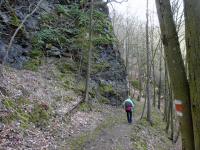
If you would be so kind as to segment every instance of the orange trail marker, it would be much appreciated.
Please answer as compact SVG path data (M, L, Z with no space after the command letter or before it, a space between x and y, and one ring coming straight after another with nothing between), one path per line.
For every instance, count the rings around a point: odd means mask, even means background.
M181 100L175 100L175 106L176 112L178 116L183 116L183 111L184 109L183 104Z

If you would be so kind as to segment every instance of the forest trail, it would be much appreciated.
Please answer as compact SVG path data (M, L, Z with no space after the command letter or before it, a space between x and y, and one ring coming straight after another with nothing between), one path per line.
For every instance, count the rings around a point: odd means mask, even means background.
M133 136L132 132L136 132L134 131L134 127L137 123L137 122L140 118L141 112L142 114L142 109L144 101L143 97L142 99L143 100L139 102L137 101L135 109L133 112L133 121L130 125L127 121L126 114L125 110L121 108L116 109L115 113L115 117L114 120L117 119L116 123L105 128L102 128L100 133L96 138L91 141L87 142L86 143L83 147L84 150L133 150Z
M135 112L134 113L133 118L133 122L132 124L128 124L125 111L121 108L115 108L111 111L108 114L107 112L103 110L103 114L104 118L102 122L97 125L96 129L90 131L90 132L82 134L77 136L72 140L70 141L70 145L68 142L68 149L71 150L79 149L82 150L133 150L133 139L131 138L133 134L136 123L140 116L143 102L137 102L137 107Z
M86 142L84 146L83 147L84 150L132 150L134 149L133 146L132 132L134 132L134 127L139 119L141 114L143 103L145 101L140 101L142 102L137 102L137 107L134 109L136 109L133 114L133 122L130 124L127 122L126 113L122 108L116 110L115 115L116 118L113 120L117 119L116 123L105 128L102 128L100 134L94 139L92 141Z
M130 124L123 122L123 123L116 125L110 128L102 129L102 131L101 133L94 141L86 143L86 144L84 147L85 150L132 150L132 145L131 138L132 126L135 124Z
M88 132L81 132L83 133L70 138L70 140L66 141L68 144L63 147L67 146L67 150L174 150L178 148L166 137L168 137L164 130L166 125L164 123L160 124L163 118L161 114L157 110L153 110L154 118L154 125L150 126L148 122L144 119L140 120L140 118L144 101L136 102L136 109L134 112L133 123L129 125L126 119L126 114L122 108L111 107L110 111L106 111L105 107L100 110L103 116L102 121L97 124L95 129L92 129ZM99 111L98 110L93 111Z

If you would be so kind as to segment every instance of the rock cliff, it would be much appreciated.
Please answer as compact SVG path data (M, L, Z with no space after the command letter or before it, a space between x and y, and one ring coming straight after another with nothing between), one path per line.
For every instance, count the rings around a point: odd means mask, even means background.
M54 57L58 59L66 60L67 63L61 62L56 66L66 73L69 66L76 69L70 71L77 75L79 79L84 80L85 76L87 59L86 55L88 46L87 34L88 36L89 8L89 4L83 1L73 1L51 0L52 1L43 0L38 9L25 23L16 36L11 48L5 61L12 67L19 69L27 69L35 71L45 62L45 58L49 57ZM91 97L95 100L103 100L105 102L111 102L112 104L116 104L126 98L127 94L127 90L126 71L118 50L113 48L113 44L115 40L112 29L111 23L109 19L108 8L104 2L97 0L95 6L93 18L93 54L92 63L91 86ZM28 14L35 8L38 2L33 0L26 1L24 0L3 0L0 4L0 58L3 59L7 47L10 39L14 32L25 17ZM65 63L65 68L61 68Z

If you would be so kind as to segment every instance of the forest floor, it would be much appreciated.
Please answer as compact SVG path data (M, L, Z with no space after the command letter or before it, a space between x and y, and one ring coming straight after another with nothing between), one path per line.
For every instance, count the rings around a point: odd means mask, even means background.
M163 121L163 115L157 110L152 108L152 115L153 127L144 119L140 120L140 118L142 111L144 100L136 103L136 109L134 112L134 122L131 124L127 124L126 115L122 107L117 107L95 102L92 104L92 111L89 110L87 105L83 103L77 108L69 114L66 113L72 106L77 104L80 98L73 90L67 91L60 86L62 83L58 80L52 80L55 78L57 71L53 69L55 73L32 72L24 70L20 71L14 69L8 68L6 72L6 79L0 84L1 90L4 94L0 94L0 99L15 99L18 97L24 97L31 100L29 103L23 103L15 109L13 101L11 104L14 106L10 108L10 112L14 113L17 112L24 116L27 115L26 111L29 107L32 108L33 103L40 103L43 101L49 105L54 110L53 114L48 121L48 125L44 125L43 127L37 126L31 122L24 122L26 126L21 128L19 118L12 120L10 124L6 124L0 123L0 149L3 150L11 149L15 150L22 149L39 150L43 149L54 150L132 150L177 150L181 149L177 145L173 145L171 140L169 140L169 136L165 131L166 125ZM62 104L60 99L64 99L65 98L70 99L70 101L65 101ZM1 109L0 116L5 114ZM20 111L26 108L23 112ZM56 102L55 99L59 99Z
M72 150L130 150L176 150L180 149L179 144L174 145L171 140L169 140L168 136L165 132L165 123L162 123L162 116L160 112L153 110L152 114L153 118L153 127L148 123L145 118L141 120L140 119L141 114L142 110L143 102L137 102L136 109L134 113L134 121L132 124L128 124L126 118L126 114L122 108L113 108L109 106L106 108L111 111L105 110L106 107L99 109L97 106L93 111L95 112L101 110L102 115L103 117L101 121L94 129L87 132L82 133L70 138L67 142L67 149Z

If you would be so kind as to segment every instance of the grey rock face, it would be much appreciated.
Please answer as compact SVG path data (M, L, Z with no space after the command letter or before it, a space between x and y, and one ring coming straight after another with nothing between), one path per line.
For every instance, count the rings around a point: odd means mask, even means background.
M0 39L0 62L1 64L3 60L6 53L5 45Z
M48 56L61 57L61 50L54 46L52 46L50 50L47 50L47 54Z
M14 44L13 45L10 51L9 52L8 59L7 57L6 63L10 64L12 67L20 69L21 67L22 69L23 64L27 59L27 57L28 59L27 54L30 49L28 48L24 48L20 45Z
M120 56L118 53L118 51L113 49L112 46L113 45L111 45L106 48L102 48L101 46L100 60L98 60L96 61L107 62L110 66L106 71L100 72L99 72L92 77L92 81L93 79L97 84L98 82L97 86L105 85L107 86L111 86L113 91L111 92L105 92L103 96L110 100L110 103L113 105L120 105L123 100L127 98L128 94L127 80L126 79L127 75L126 70L124 64L121 60Z
M45 12L50 12L53 7L52 5L53 1L54 0L44 0L41 4L40 8L30 17L29 18L25 23L22 30L19 31L13 42L13 44L8 54L8 58L5 61L13 67L20 69L23 67L23 63L28 59L27 53L31 50L32 50L31 43L32 38L35 32L39 30L40 26L39 21L40 13ZM17 27L12 25L11 23L13 14L8 13L8 10L2 8L5 7L6 2L2 0L1 4L0 11L0 20L3 24L0 23L0 62L5 55L5 48L8 44L10 40L10 39ZM29 7L30 5L35 6L34 4L37 4L37 1L33 0L25 1L27 0L21 0L19 1L15 1L12 6L15 11L15 14L18 19L23 20L27 14L29 14L34 7ZM23 3L23 8L22 6Z

